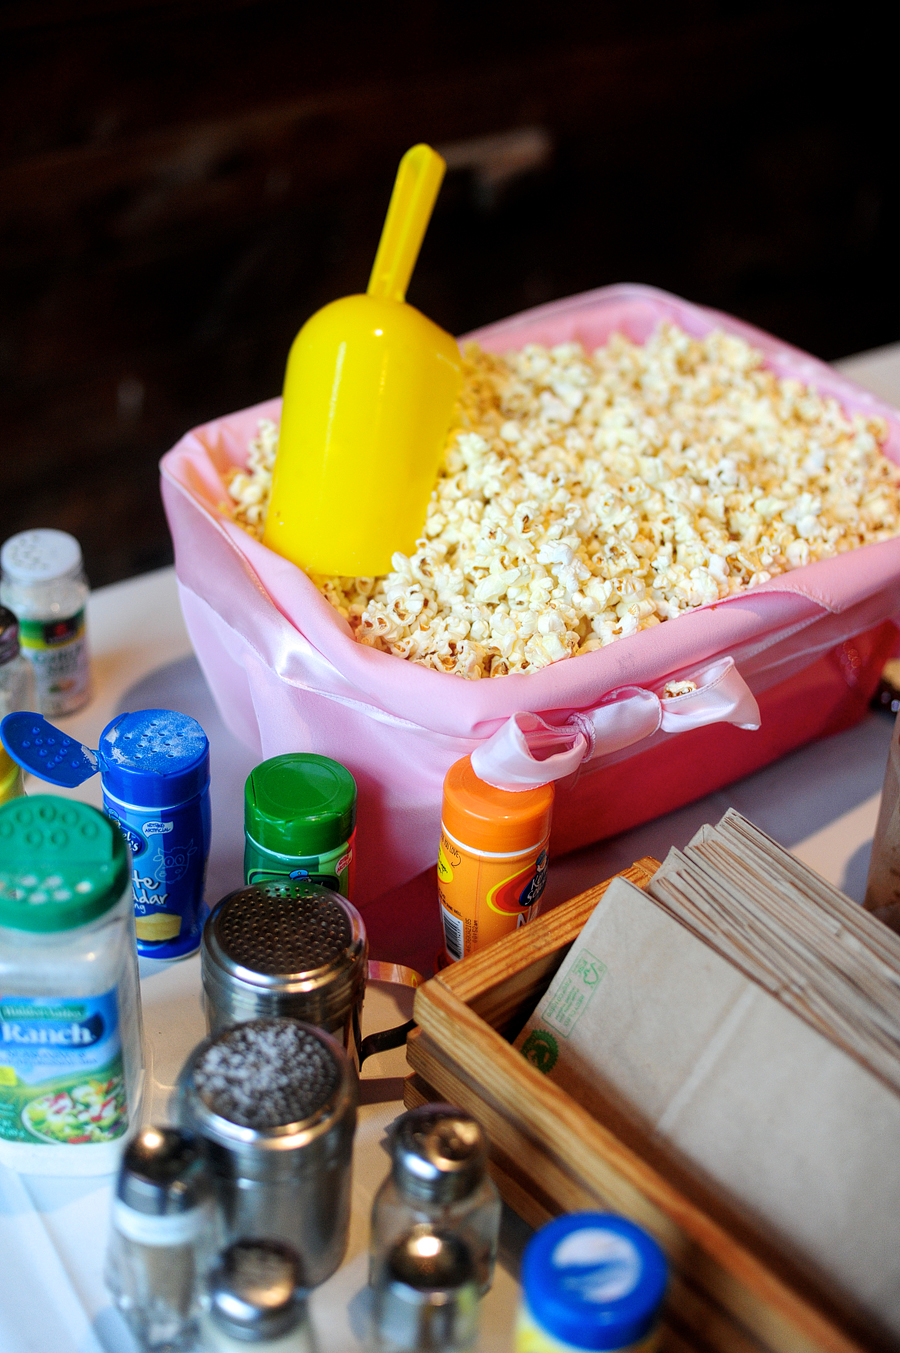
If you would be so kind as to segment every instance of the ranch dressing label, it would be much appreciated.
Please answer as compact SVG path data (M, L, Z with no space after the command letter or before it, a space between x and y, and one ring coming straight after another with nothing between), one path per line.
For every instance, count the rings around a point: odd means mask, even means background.
M118 1016L117 989L113 988L99 996L70 998L0 995L0 1139L15 1142L73 1145L108 1142L123 1135L129 1126Z

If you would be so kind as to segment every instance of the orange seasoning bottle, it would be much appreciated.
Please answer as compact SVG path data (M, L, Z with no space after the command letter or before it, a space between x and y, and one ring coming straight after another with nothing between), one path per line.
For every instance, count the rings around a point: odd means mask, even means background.
M451 960L458 960L498 939L527 922L545 887L554 790L552 783L515 792L494 787L477 777L467 756L450 767L444 780L440 846L437 875L446 950Z

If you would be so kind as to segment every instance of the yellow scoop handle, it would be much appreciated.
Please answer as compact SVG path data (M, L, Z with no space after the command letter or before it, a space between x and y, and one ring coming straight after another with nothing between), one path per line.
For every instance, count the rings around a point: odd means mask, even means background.
M369 297L403 302L444 175L446 166L442 157L426 144L418 144L406 152L399 165L383 229L367 289Z
M444 160L425 144L408 150L400 163L367 293L344 297L322 308L306 322L292 345L286 372L279 446L263 540L268 547L312 573L377 576L390 571L393 552L411 553L424 522L461 381L461 359L455 340L403 299L445 169Z

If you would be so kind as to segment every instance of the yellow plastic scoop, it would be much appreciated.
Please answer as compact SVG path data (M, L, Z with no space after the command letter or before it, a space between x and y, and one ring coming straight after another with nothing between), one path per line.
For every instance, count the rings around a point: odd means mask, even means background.
M263 543L310 572L345 575L374 575L388 572L394 551L411 553L422 528L461 381L460 355L455 339L403 300L445 169L443 158L422 143L409 150L401 161L366 295L347 296L324 307L307 321L292 345L286 371L281 429Z

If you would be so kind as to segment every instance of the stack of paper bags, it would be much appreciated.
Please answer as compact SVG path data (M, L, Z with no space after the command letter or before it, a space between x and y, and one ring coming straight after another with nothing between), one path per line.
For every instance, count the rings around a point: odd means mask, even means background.
M703 827L684 852L672 850L645 893L621 878L613 880L516 1043L528 1058L599 1119L632 1125L668 1159L683 1166L697 1186L722 1199L800 1272L890 1336L900 1336L900 938L737 814L730 810L717 827Z

